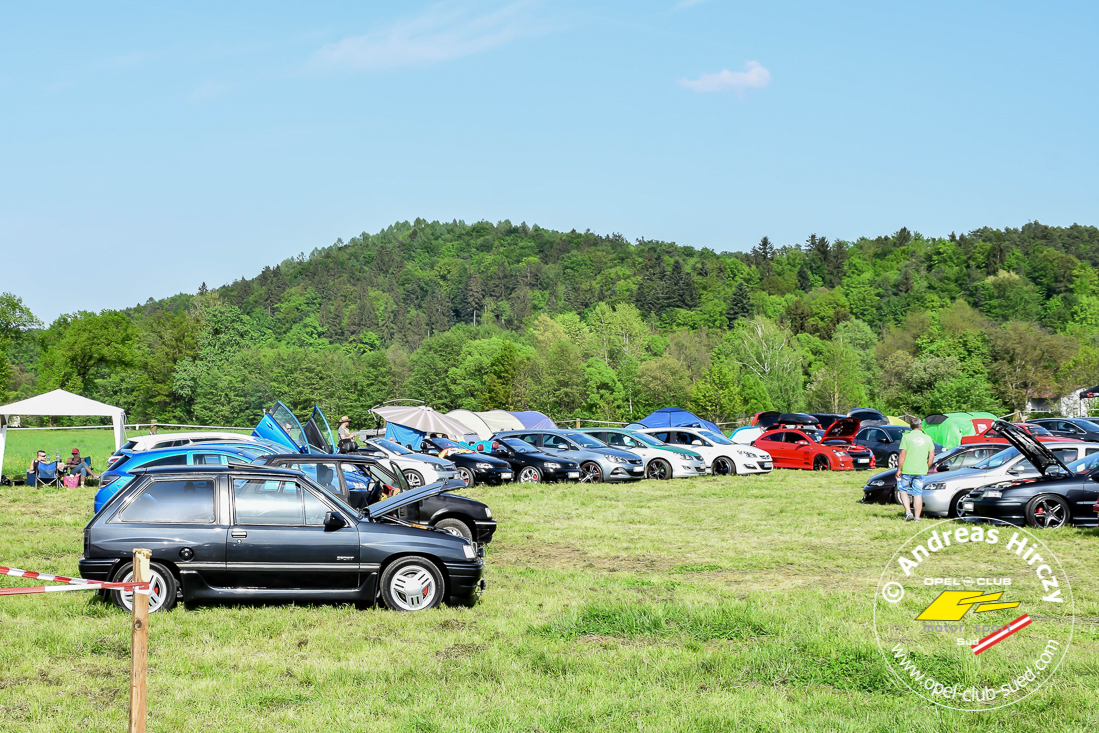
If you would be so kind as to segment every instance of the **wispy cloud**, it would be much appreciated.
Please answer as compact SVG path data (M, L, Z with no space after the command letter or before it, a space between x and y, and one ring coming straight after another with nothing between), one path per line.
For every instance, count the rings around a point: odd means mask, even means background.
M349 37L325 46L314 54L312 62L313 67L357 71L432 64L479 53L504 45L520 37L545 30L532 17L533 2L522 0L482 14L450 5L436 5L419 16L397 22L385 30L354 37Z
M755 61L748 61L745 65L745 71L733 72L726 69L720 72L710 74L704 73L697 79L693 80L684 78L679 80L679 84L696 92L713 92L731 90L742 92L748 89L763 89L770 83L771 75L768 70Z

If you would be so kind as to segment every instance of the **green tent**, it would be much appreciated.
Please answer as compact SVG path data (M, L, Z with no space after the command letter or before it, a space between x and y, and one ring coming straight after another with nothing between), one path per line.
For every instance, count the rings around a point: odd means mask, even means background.
M935 442L946 448L952 448L960 445L963 437L975 435L987 429L996 418L988 412L958 412L952 413L929 415L923 421L923 429Z

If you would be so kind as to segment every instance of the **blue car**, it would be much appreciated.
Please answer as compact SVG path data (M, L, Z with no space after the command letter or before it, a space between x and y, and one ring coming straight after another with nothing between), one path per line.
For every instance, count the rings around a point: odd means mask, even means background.
M259 457L284 452L260 443L244 444L197 443L173 448L158 449L123 455L111 468L102 474L100 488L95 496L94 509L96 514L118 492L135 478L135 470L163 466L222 465L248 465Z

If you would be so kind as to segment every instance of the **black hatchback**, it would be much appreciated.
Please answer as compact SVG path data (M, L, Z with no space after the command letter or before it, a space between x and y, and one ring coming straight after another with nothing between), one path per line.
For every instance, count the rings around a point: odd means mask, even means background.
M415 611L436 607L442 602L471 605L484 587L482 554L465 538L399 519L396 514L404 506L427 499L446 489L442 484L418 488L371 505L360 512L314 483L299 471L262 466L196 466L147 469L114 496L84 528L84 551L78 562L82 578L123 583L132 579L132 549L143 546L152 550L150 611L168 610L176 603L178 591L186 604L208 601L351 602L372 606L380 598L389 609ZM109 591L112 600L125 610L131 607L131 593Z
M514 472L511 465L501 459L472 451L469 447L446 438L423 438L419 452L449 460L455 464L460 478L470 487L478 483L483 483L495 486L513 480Z
M356 509L361 509L373 505L391 495L412 490L403 472L392 462L355 454L279 454L260 457L256 463L302 471L312 480ZM401 507L396 514L399 519L410 522L424 524L459 534L475 543L482 544L490 542L497 526L489 507L482 502L448 492L467 488L459 479L451 479L446 485L447 491Z
M478 450L490 451L491 456L508 462L516 473L517 481L523 483L538 483L544 481L578 481L580 476L580 468L578 463L542 452L525 441L514 438L500 438L477 443Z

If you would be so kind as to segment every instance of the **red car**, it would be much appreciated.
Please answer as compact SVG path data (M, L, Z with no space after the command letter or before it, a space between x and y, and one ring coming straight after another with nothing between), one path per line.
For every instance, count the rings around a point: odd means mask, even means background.
M1053 436L1049 431L1039 425L1028 423L1014 423L1019 427L1031 434L1040 442L1046 443L1051 442L1079 442L1074 439ZM994 429L989 429L976 435L962 437L960 443L964 445L986 443L1008 444L1008 440L1004 438Z
M819 443L801 425L780 425L761 435L752 445L771 454L776 468L791 468L821 470L842 470L867 469L876 467L872 450L851 442L861 426L858 419L844 418L835 422L820 437Z

